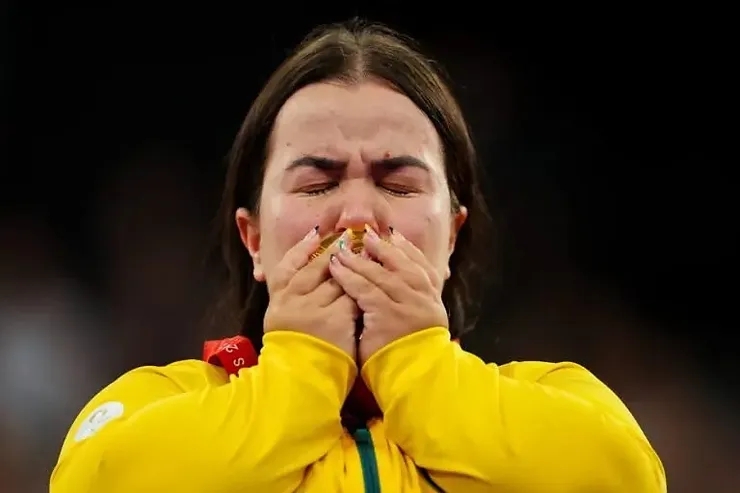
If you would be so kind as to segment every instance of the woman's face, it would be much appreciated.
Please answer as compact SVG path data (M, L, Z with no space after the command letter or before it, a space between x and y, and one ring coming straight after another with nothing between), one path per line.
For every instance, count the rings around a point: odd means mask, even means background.
M443 151L438 134L429 119L405 96L378 82L347 85L337 82L323 82L304 87L287 100L277 117L271 137L258 217L252 216L244 209L237 210L236 218L242 240L254 260L254 277L259 281L268 280L285 253L317 225L322 236L349 228L362 228L367 223L382 236L388 234L391 227L402 234L422 251L442 277L449 277L448 264L457 233L467 214L465 208L453 213L445 174Z

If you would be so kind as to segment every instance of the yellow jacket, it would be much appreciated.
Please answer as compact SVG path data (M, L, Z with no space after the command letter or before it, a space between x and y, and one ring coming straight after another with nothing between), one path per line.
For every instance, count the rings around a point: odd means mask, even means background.
M374 355L360 371L384 414L351 435L340 424L340 409L356 377L356 363L339 349L310 336L288 331L266 333L259 364L230 376L221 368L191 359L163 367L143 367L127 373L95 396L72 425L51 478L50 493L283 493L385 492L516 493L542 492L657 493L667 491L662 465L631 414L612 391L582 367L571 363L516 362L505 365L486 364L451 341L447 329L431 328L396 341Z

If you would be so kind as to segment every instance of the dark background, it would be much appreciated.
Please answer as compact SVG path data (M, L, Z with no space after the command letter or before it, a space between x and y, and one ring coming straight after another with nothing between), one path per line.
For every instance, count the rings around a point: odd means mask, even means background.
M729 149L734 55L724 14L685 10L529 10L515 13L498 9L364 8L263 5L218 12L209 4L177 8L47 7L35 11L17 2L2 4L0 67L3 99L0 251L0 491L44 491L63 436L77 411L96 390L131 367L199 356L200 323L213 282L208 264L209 233L223 178L225 154L255 94L287 52L312 26L359 14L383 21L416 37L447 68L472 127L483 162L486 189L498 226L500 259L492 289L482 295L486 310L477 330L464 342L467 348L494 362L525 359L572 360L585 364L623 397L664 459L672 492L738 491L740 455L733 310L735 238L733 163L737 152Z

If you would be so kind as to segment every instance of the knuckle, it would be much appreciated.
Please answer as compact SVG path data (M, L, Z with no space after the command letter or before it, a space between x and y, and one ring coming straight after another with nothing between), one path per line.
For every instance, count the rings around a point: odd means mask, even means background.
M408 272L407 277L409 284L416 288L425 288L434 283L433 279L424 270L420 268L416 268Z
M286 284L289 280L291 276L291 271L283 263L279 263L276 267L274 278L274 284L282 286Z
M441 284L441 276L436 272L432 271L428 276L429 281L433 287L438 288Z
M364 291L364 297L366 300L371 302L379 300L381 298L382 292L378 287L372 286L367 286Z
M305 289L306 283L305 279L303 279L299 277L294 277L291 281L289 285L290 290L292 293L301 292Z

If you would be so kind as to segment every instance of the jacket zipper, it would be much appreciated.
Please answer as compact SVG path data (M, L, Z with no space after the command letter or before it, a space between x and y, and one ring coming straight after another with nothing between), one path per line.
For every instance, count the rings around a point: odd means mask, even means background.
M360 458L363 476L363 480L365 488L365 493L381 493L377 459L371 435L367 428L359 428L354 433L354 439L357 446Z

